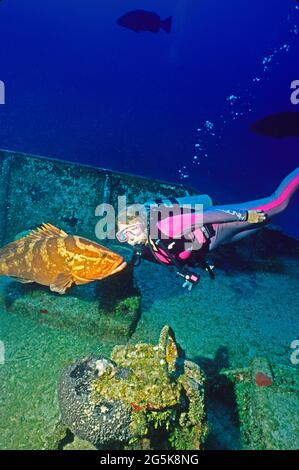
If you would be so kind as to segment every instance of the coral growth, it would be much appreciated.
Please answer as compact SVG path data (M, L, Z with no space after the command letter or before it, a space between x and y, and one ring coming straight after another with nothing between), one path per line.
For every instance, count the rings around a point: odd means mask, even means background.
M205 423L204 402L204 393L203 389L204 377L200 369L194 363L180 359L173 332L167 325L162 329L158 345L140 344L114 347L110 358L118 367L108 371L106 375L94 380L92 384L92 397L96 404L104 400L119 400L131 410L130 439L131 445L141 441L145 436L154 439L153 434L158 431L163 435L169 446L178 449L200 449L207 430ZM126 370L126 378L122 377Z
M113 349L110 360L102 358L92 358L79 361L65 371L59 390L60 404L63 420L73 433L97 446L106 443L122 445L128 448L154 448L161 446L177 449L201 449L207 432L204 408L204 377L200 368L194 363L180 357L172 330L167 326L162 329L158 345L140 343L135 345L117 346Z

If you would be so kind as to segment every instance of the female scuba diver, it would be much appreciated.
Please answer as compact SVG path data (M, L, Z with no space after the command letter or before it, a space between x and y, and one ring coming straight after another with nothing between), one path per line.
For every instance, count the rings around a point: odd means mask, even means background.
M214 279L213 267L205 261L205 255L220 246L229 243L235 242L255 232L267 224L272 217L282 212L288 205L291 198L299 187L299 166L285 178L274 193L268 197L247 202L229 205L213 205L208 195L200 195L188 198L171 199L146 203L143 211L136 214L136 207L132 206L118 216L118 231L116 235L119 242L125 242L134 247L136 256L146 258L174 268L177 274L184 279L183 287L190 289L199 282L200 278L199 274L189 268L199 266L207 271L212 279ZM190 209L190 204L188 211L184 210L186 203L202 204L203 210Z

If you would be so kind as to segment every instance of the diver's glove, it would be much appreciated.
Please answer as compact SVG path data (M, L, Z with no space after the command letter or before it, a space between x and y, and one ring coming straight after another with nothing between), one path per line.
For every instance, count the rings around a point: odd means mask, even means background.
M208 262L205 262L206 266L204 267L205 271L207 271L210 277L210 279L214 280L215 278L214 267L215 266Z
M187 288L189 292L190 291L191 291L194 285L198 284L198 283L200 280L200 276L197 274L193 272L184 273L179 271L177 271L177 274L182 277L184 278L184 282L182 286L183 288Z
M145 250L145 246L142 244L138 244L134 246L133 251L132 264L134 267L138 267L140 265L141 261L143 255Z
M259 223L263 222L267 218L267 214L262 210L247 210L248 213L246 221L250 223Z

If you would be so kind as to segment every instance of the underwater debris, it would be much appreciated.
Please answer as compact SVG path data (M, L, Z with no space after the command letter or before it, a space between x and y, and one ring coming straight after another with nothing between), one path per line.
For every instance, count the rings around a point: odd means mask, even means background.
M170 33L172 21L172 17L171 16L164 20L161 20L160 16L154 12L143 10L135 10L127 13L123 15L117 20L117 24L139 33L140 32L146 32L158 33L162 28L165 32Z
M58 395L62 422L78 437L95 445L100 443L117 442L127 441L129 439L130 411L119 401L108 401L102 400L100 404L93 403L90 399L90 385L97 376L97 369L99 362L104 359L98 356L97 358L85 358L68 367L64 372L59 385ZM109 370L113 371L115 368L115 364L109 360Z
M46 309L40 309L39 313L40 312L42 314L47 314L50 312Z
M272 378L262 372L257 372L255 376L255 381L256 385L264 387L265 386L270 386L274 383L273 382Z
M249 367L237 369L227 369L221 370L220 374L225 376L235 384L234 389L236 395L242 442L239 444L242 449L258 450L279 449L283 450L298 449L299 441L299 421L298 417L299 389L299 375L295 367L270 365L266 358L255 357ZM259 371L273 380L273 385L269 387L261 387L256 384L255 377ZM183 430L179 435L183 439L185 431Z
M23 283L35 282L50 287L50 290L63 295L72 284L79 285L106 278L121 271L126 267L126 263L121 256L103 246L82 237L70 235L50 224L43 224L41 227L31 232L26 236L8 244L0 250L0 275L10 276Z
M113 349L110 360L99 357L85 358L68 367L64 372L60 382L58 394L62 421L75 435L95 445L116 444L128 448L155 448L155 435L159 433L159 443L175 449L201 449L207 433L204 405L204 376L200 368L193 362L184 360L179 354L174 335L170 327L166 326L161 331L158 346L142 343L117 346Z
M261 357L255 357L252 362L251 367L251 383L259 387L267 387L273 385L274 379L272 369L270 363L265 358Z
M241 429L243 444L244 449L265 450L286 450L297 449L299 444L299 424L298 405L299 401L298 390L299 392L298 381L299 377L296 369L288 366L272 366L266 358L262 357L255 357L247 369L240 369L240 373L246 375L247 379L239 383L235 377L235 370L231 376L235 383L235 387L239 418L242 424Z

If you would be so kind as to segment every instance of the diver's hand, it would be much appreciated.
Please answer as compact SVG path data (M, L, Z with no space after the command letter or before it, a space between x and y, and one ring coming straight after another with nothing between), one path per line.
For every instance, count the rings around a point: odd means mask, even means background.
M195 284L187 280L183 283L182 287L185 288L187 288L188 291L191 291L194 285Z
M200 280L200 276L192 272L191 274L191 272L188 274L184 274L180 272L177 272L177 274L184 278L184 282L182 286L183 288L187 288L188 291L191 291L195 284L196 285Z
M262 210L248 210L248 213L247 222L252 223L259 223L265 221L267 217L267 214Z

